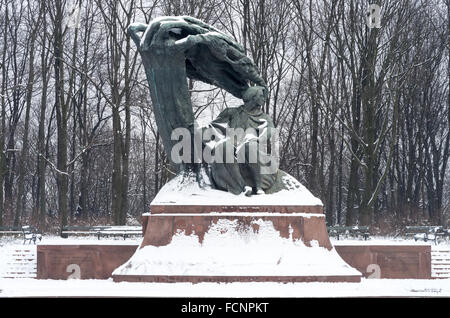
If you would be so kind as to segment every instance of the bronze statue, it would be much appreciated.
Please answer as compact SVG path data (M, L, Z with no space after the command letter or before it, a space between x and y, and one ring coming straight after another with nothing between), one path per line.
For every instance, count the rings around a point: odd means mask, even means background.
M245 55L243 48L230 37L213 27L191 17L162 17L155 19L148 25L136 23L129 26L128 31L138 49L143 61L150 89L155 117L165 150L171 160L171 151L177 141L172 139L172 132L178 128L185 128L194 136L196 128L187 82L187 77L220 87L235 96L244 100L244 105L236 108L229 108L224 111L208 126L225 136L226 129L253 129L254 134L244 135L244 139L237 143L224 137L224 146L231 150L236 160L226 160L222 162L208 162L196 160L194 153L180 164L173 162L177 172L195 176L199 184L210 184L215 188L237 194L244 193L248 195L254 194L273 193L293 186L283 181L284 172L275 169L263 171L268 166L274 166L267 157L267 150L263 153L260 148L270 141L274 127L272 119L261 110L267 97L267 87L252 60ZM202 148L208 147L207 140L202 143ZM194 149L194 137L190 148ZM205 183L205 174L209 179ZM244 160L237 160L240 155ZM253 158L251 151L255 149Z

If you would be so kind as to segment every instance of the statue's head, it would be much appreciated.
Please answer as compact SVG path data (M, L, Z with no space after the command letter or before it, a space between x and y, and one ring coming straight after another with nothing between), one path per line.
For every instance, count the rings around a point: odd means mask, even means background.
M263 106L266 98L266 88L262 86L250 86L244 93L242 98L244 102L247 109L247 110L251 110L257 107L259 108Z

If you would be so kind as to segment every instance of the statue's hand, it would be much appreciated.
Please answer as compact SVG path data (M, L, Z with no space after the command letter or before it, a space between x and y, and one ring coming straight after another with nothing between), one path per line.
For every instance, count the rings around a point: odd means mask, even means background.
M189 35L188 37L188 41L192 43L192 45L194 45L202 42L203 41L202 36L203 35Z
M178 50L187 50L199 43L203 42L203 40L202 35L188 35L188 36L182 39L176 41L175 44Z
M148 26L148 25L141 23L134 23L130 24L127 30L130 36L135 43L139 50L140 47L141 37L138 33L144 33L146 30Z

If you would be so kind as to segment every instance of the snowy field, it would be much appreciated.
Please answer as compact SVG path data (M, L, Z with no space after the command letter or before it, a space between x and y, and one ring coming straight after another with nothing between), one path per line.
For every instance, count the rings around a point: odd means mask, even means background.
M110 238L103 238L98 240L96 236L73 236L67 239L64 239L59 236L53 235L45 235L40 243L45 244L65 245L76 244L123 244L127 245L134 244L138 245L142 242L140 238L128 238L124 241L122 237ZM413 239L408 239L397 237L387 237L371 236L370 239L366 240L351 237L344 237L339 240L331 237L330 240L333 245L376 245L380 244L385 245L428 245L435 246L433 242L416 241ZM0 237L0 251L3 246L13 245L22 245L24 240L19 237L3 236L5 237ZM450 247L450 240L438 240L438 246L443 247Z
M213 283L201 283L197 284L185 283L173 283L169 284L159 283L115 283L111 280L47 280L25 279L0 279L0 297L108 297L162 297L166 298L173 297L212 297L243 298L264 297L262 298L295 297L450 297L450 279L434 280L404 280L382 279L364 279L359 283L224 283L219 284Z
M0 278L0 297L161 297L165 298L176 297L223 297L230 298L253 297L269 298L288 297L405 297L450 297L450 279L415 280L383 279L364 279L359 283L219 283L201 283L197 284L185 283L174 283L170 284L158 283L114 283L112 279L104 280L40 280L29 278L18 278L12 279ZM63 239L53 236L45 236L41 244L72 244L76 243L109 244L138 244L141 240L106 239L98 240L94 237ZM431 244L404 239L375 237L367 241L363 241L354 239L332 240L333 244L387 244ZM0 268L3 260L1 253L11 246L23 244L21 238L2 237L0 241ZM450 246L450 241L440 242L439 246L445 247Z

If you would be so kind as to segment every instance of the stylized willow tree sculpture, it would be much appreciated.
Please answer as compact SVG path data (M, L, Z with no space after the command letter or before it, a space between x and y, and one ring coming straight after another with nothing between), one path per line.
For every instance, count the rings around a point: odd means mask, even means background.
M129 26L128 31L139 51L143 61L150 90L156 122L162 139L165 150L169 158L173 147L179 141L171 139L173 130L179 128L186 128L194 135L195 121L187 82L187 78L198 80L221 88L240 99L251 83L264 87L267 87L251 59L246 56L243 48L230 37L213 27L191 17L183 16L181 17L162 17L154 19L149 25L136 23ZM242 176L236 174L238 170L234 164L210 165L203 163L196 163L193 156L190 161L174 165L179 172L187 172L195 174L200 185L205 174L201 173L202 168L206 167L214 187L237 194L242 192ZM276 171L264 184L265 193L271 193L287 187L280 179L280 173Z

